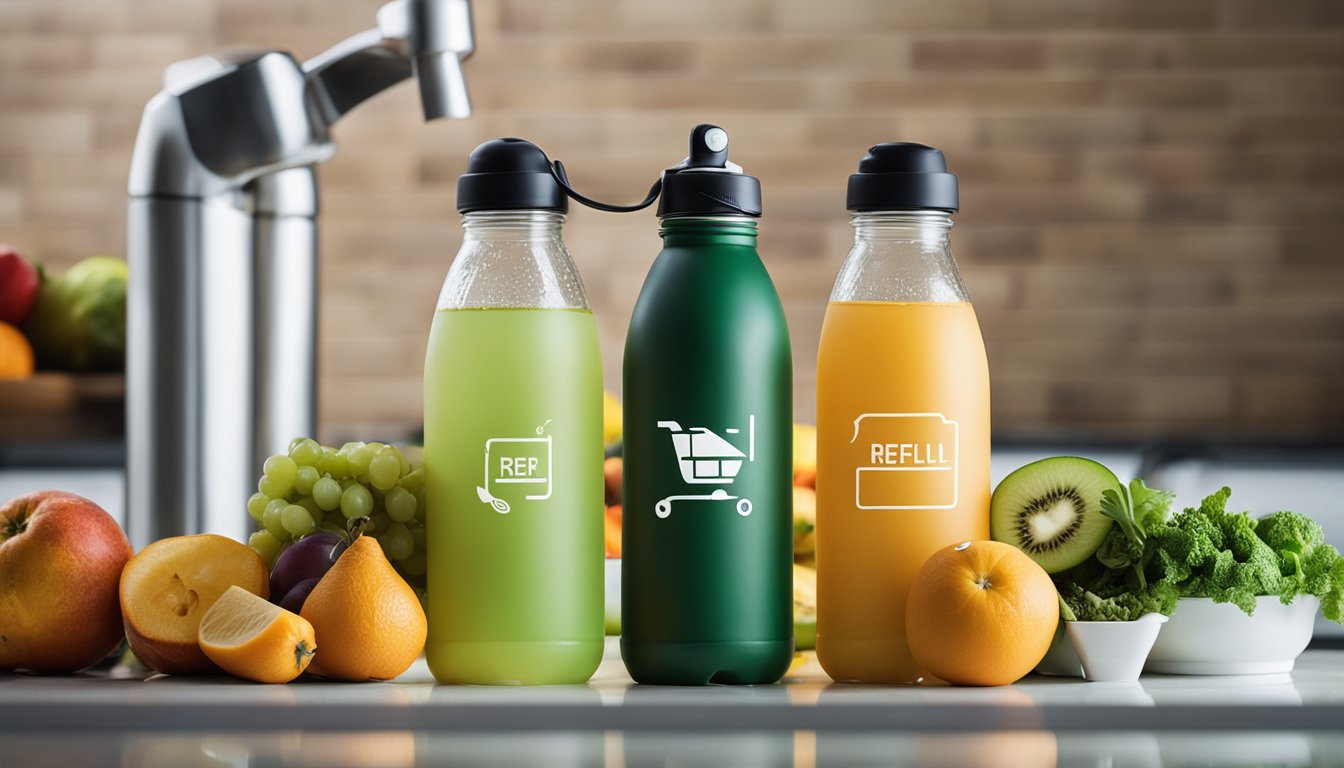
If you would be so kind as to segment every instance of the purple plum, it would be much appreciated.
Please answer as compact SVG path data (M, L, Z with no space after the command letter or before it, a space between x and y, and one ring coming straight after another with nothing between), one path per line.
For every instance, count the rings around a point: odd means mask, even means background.
M279 604L281 608L292 612L296 614L300 613L304 603L319 581L321 577L316 577L303 580L294 586L284 597Z
M277 559L270 576L270 590L271 600L277 603L288 595L291 590L302 581L319 578L326 573L347 546L343 537L330 532L319 532L304 537L283 551Z

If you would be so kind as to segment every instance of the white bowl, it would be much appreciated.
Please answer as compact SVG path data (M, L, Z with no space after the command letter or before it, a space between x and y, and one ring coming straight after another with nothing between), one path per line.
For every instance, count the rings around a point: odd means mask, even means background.
M1145 670L1154 673L1197 675L1240 675L1286 673L1292 670L1296 659L1310 642L1319 601L1314 596L1298 596L1291 605L1284 606L1276 596L1259 596L1254 614L1248 616L1231 603L1215 603L1209 598L1183 598L1151 651Z
M1133 621L1067 621L1068 637L1081 662L1085 679L1094 682L1128 682L1137 681L1150 651L1168 617L1158 613L1149 613Z

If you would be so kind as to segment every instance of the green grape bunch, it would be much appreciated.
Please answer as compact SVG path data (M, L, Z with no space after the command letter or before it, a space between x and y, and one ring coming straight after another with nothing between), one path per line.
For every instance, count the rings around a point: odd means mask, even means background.
M311 438L297 438L290 444L288 453L273 455L265 461L256 492L247 501L247 512L259 526L247 542L271 568L282 551L300 538L320 530L346 536L350 521L368 517L363 533L375 538L394 567L418 593L423 595L426 568L424 514L425 475L423 465L411 462L399 447L376 442L347 442L338 449L324 447Z

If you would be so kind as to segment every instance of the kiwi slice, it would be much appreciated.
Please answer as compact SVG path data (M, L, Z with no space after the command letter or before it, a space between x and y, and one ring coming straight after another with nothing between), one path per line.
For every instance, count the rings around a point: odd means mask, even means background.
M1020 549L1049 573L1057 573L1082 563L1099 549L1114 521L1100 513L1103 490L1120 488L1117 477L1102 464L1081 457L1054 457L1027 464L1008 475L992 493L990 518L991 537Z

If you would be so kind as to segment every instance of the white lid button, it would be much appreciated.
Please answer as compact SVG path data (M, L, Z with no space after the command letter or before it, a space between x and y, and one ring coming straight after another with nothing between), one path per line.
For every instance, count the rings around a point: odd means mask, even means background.
M704 136L705 145L711 152L719 152L725 149L728 144L728 137L725 130L716 127L707 131Z

